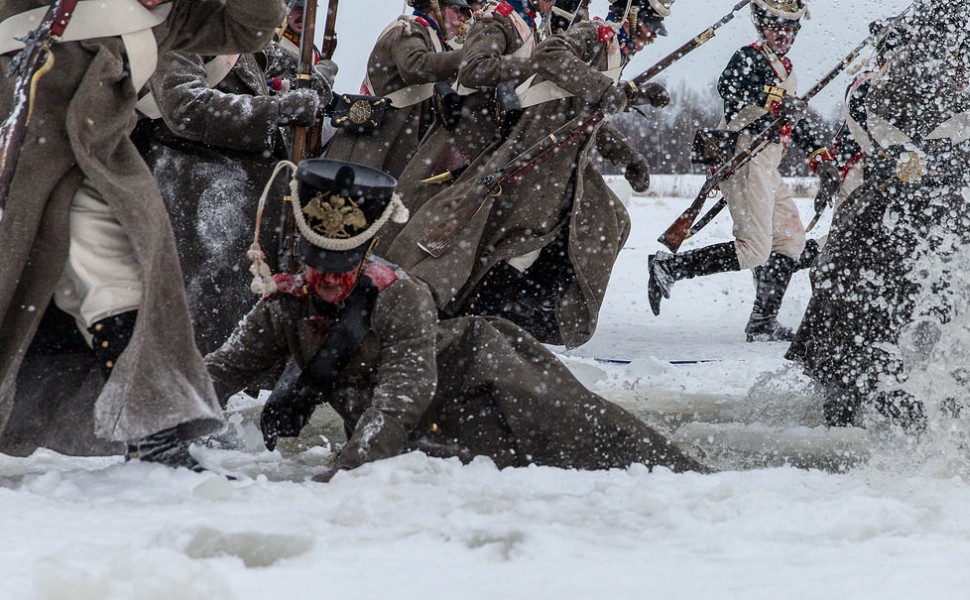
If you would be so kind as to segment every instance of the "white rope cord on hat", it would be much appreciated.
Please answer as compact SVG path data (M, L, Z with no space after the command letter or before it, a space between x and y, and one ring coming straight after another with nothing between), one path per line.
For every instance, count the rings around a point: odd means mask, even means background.
M265 254L262 250L259 242L259 238L262 216L269 191L279 172L284 168L289 167L294 173L298 167L293 162L286 160L278 162L264 188L259 201L255 223L254 240L247 252L247 257L251 264L249 269L254 277L250 287L251 291L258 295L272 294L278 290L272 271L265 260Z

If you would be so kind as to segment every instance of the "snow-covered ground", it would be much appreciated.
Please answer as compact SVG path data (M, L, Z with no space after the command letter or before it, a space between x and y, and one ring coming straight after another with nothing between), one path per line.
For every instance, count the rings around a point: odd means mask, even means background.
M660 318L652 316L645 298L647 256L659 248L655 238L688 202L695 182L657 176L654 187L661 194L629 198L634 230L617 264L596 335L586 346L559 354L587 386L643 416L698 456L723 470L713 475L679 474L637 467L607 472L579 472L540 468L498 470L486 459L466 466L413 453L340 474L329 485L291 481L327 462L331 446L319 438L336 430L321 417L304 437L271 454L262 449L252 420L259 402L242 398L232 404L231 427L244 442L239 450L196 448L205 463L241 474L238 480L110 459L76 459L41 451L26 460L0 456L0 599L133 599L406 598L491 599L681 598L685 599L970 598L970 511L968 449L959 445L962 423L932 421L928 434L917 442L886 432L825 429L809 382L783 358L785 344L746 344L742 331L754 296L750 273L725 274L678 283ZM810 295L806 273L798 273L787 297L780 320L794 327ZM730 238L730 220L725 212L684 249ZM811 201L800 199L803 215L810 217Z

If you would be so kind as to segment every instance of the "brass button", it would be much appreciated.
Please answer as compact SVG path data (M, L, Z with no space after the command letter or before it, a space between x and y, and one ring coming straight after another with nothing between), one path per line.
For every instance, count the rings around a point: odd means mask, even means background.
M109 369L114 367L114 362L110 360L107 360L105 364Z
M109 347L109 341L107 340L105 340L101 342L101 346L105 348Z

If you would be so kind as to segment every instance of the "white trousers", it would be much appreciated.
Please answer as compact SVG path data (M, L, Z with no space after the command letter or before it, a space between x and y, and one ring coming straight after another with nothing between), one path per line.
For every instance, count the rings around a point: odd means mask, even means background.
M74 317L83 334L90 341L87 328L99 320L139 308L143 291L143 271L136 259L130 240L115 217L113 212L87 179L77 191L70 206L68 259L54 294L54 301L58 307Z
M764 264L772 251L797 259L805 247L805 231L790 191L784 182L778 169L784 150L780 144L770 144L720 186L733 219L733 232L740 265L743 270ZM744 148L750 141L750 136L742 135L737 146Z

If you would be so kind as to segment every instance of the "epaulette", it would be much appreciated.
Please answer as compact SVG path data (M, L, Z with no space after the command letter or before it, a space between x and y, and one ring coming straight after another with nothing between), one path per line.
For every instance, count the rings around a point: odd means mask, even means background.
M303 276L289 273L277 273L273 275L273 279L276 284L277 289L275 293L281 293L286 294L300 298L305 298L309 294ZM273 294L264 294L264 298Z
M598 38L601 43L608 43L614 40L616 36L616 33L611 26L603 26L598 28Z
M502 2L495 7L494 12L497 12L502 15L508 17L511 13L515 11L513 6L507 2Z
M382 261L369 261L365 267L364 274L372 281L379 291L382 291L398 280L398 274L390 264Z
M431 24L425 19L424 18L419 16L414 18L414 22L416 22L422 25L427 27L431 27Z

